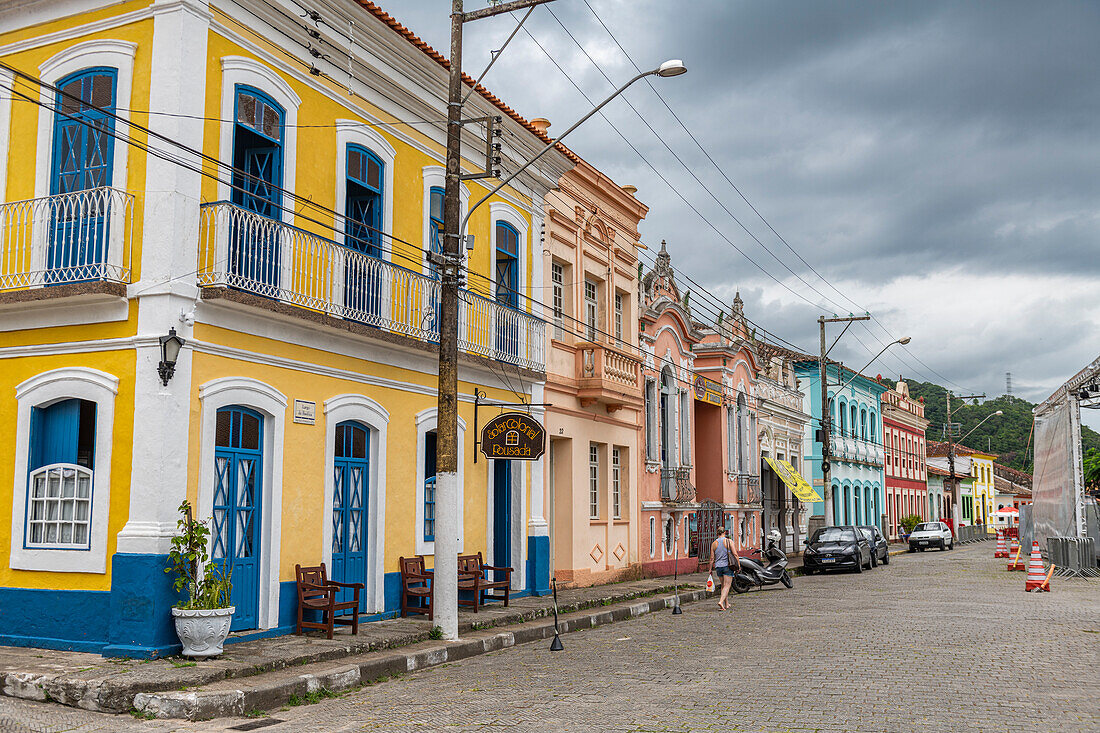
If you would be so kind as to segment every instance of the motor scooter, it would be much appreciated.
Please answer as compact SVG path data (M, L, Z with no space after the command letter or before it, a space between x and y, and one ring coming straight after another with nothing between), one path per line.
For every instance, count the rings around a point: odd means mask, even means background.
M786 588L792 588L793 584L790 576L786 569L788 562L786 555L779 547L778 543L780 538L779 530L773 530L769 533L767 543L759 561L746 557L739 557L739 572L735 573L732 583L732 587L736 593L745 593L754 586L759 588L781 582Z

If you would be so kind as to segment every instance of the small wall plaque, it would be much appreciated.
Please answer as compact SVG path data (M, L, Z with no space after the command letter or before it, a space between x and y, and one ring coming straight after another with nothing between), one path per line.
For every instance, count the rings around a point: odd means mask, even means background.
M316 415L316 402L310 401L295 399L294 404L293 422L298 424L315 425Z

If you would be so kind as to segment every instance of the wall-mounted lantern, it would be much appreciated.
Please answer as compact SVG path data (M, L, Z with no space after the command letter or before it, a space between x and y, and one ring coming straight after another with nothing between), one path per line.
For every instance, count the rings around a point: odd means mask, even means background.
M161 361L158 366L158 373L165 387L173 375L180 350L186 341L177 335L175 329L171 328L167 336L160 336Z

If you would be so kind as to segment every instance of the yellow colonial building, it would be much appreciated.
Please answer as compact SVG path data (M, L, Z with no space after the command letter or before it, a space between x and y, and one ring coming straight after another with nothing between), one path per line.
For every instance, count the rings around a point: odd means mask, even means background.
M233 572L234 638L288 632L295 612L294 565L326 562L335 579L365 583L361 613L391 615L399 606L399 556L433 555L438 281L425 252L438 247L444 172L446 60L379 8L369 2L314 0L314 20L285 0L75 0L63 3L41 1L0 12L0 338L0 634L0 642L147 657L179 649L169 618L174 595L163 569L183 499L212 524L211 556ZM544 195L573 163L555 151L471 215L467 282L460 304L460 541L454 552L484 552L488 563L513 566L513 591L538 593L548 587L549 549L543 469L537 464L474 459L474 390L490 402L543 401L546 335L528 294L544 280L540 238ZM463 110L466 118L499 117L501 169L514 169L549 139L480 87ZM486 128L481 122L464 126L465 173L482 171ZM496 181L481 177L464 183L463 207L479 200ZM184 341L172 369L161 345L173 333Z

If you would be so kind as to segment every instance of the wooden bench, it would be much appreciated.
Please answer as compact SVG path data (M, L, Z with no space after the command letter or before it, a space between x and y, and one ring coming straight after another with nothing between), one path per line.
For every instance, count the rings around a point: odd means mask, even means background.
M423 555L418 555L411 558L399 557L399 565L401 576L401 617L407 617L409 613L426 614L431 622L434 618L434 582L432 572L425 568L425 560Z
M361 583L343 583L327 579L325 563L315 567L304 567L296 565L296 573L298 600L298 609L296 635L301 635L303 627L327 631L327 639L333 639L335 623L352 625L352 634L358 634L360 592L365 586ZM320 611L322 618L322 622L304 621L302 616L306 610ZM338 601L336 595L341 588L353 588L353 600ZM337 617L336 612L346 610L352 610L351 616Z

